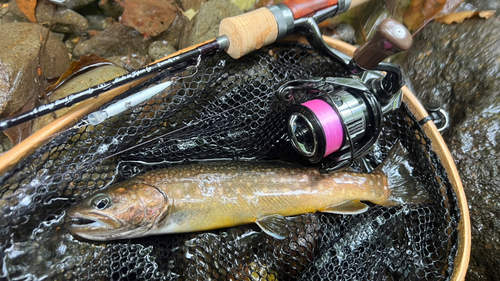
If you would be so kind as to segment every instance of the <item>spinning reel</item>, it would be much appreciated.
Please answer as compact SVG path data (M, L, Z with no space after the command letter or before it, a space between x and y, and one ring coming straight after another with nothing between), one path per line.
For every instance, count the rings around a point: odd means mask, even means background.
M353 160L369 153L381 133L382 120L385 115L400 107L402 99L403 75L401 69L396 64L380 63L386 58L396 53L407 50L411 46L412 40L411 35L405 27L396 21L389 19L382 21L375 35L364 45L358 48L351 58L328 46L321 37L315 21L311 19L303 31L312 46L326 52L336 61L344 65L351 74L351 78L329 77L309 78L290 81L282 85L278 90L278 95L281 100L292 104L288 110L287 125L288 134L292 145L298 153L311 163L317 163L326 157L335 163L334 167L327 170L340 169L351 164Z

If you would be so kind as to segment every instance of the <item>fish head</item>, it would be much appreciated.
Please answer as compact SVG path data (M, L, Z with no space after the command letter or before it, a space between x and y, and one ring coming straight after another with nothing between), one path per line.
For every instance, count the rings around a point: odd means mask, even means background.
M73 223L70 228L71 233L86 239L102 241L118 239L139 237L143 236L151 230L159 220L164 220L168 213L169 201L167 196L159 189L154 186L138 180L131 180L116 184L104 190L98 192L78 203L67 212Z

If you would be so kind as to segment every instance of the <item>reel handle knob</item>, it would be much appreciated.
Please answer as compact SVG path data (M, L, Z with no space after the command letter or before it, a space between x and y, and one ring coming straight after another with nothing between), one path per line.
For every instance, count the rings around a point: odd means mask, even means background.
M408 50L412 44L412 37L409 31L400 23L392 19L385 19L380 24L374 36L354 52L353 59L356 65L366 70L374 69L377 65L385 59L397 53Z

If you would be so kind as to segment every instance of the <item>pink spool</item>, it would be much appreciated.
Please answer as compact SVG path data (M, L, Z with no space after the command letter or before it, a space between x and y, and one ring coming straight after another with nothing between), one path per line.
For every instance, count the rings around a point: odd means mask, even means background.
M307 107L315 114L319 121L322 126L326 141L326 149L323 158L331 154L341 148L344 138L344 133L342 125L340 118L334 109L326 102L320 99L316 99L303 103L302 105Z

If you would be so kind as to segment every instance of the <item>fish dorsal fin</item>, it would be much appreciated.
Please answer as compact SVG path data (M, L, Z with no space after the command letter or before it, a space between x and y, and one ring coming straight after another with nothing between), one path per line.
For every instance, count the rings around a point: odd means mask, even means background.
M368 210L368 206L360 201L361 200L355 199L357 200L352 200L344 202L341 203L333 206L330 206L322 210L319 210L322 212L340 214L359 214L367 211Z
M283 239L289 236L289 231L286 224L286 220L283 216L279 215L270 215L257 220L256 222L259 227L267 234L277 239Z

